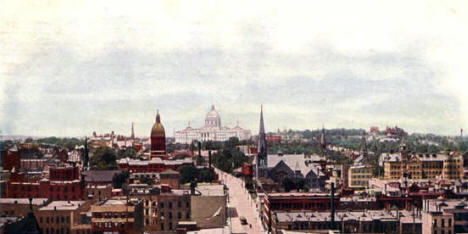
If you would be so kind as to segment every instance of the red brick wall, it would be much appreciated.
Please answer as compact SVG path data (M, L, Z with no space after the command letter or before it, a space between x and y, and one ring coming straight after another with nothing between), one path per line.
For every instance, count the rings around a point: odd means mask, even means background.
M1 151L1 159L4 170L11 170L14 166L16 170L19 170L21 165L20 160L20 155L18 151Z
M19 183L11 182L7 184L6 197L17 198L48 198L51 200L79 200L83 199L84 192L84 188L81 182L61 183L57 183L46 181L47 182L33 183Z
M52 167L49 169L50 179L52 181L67 181L78 180L80 179L79 168L77 167Z

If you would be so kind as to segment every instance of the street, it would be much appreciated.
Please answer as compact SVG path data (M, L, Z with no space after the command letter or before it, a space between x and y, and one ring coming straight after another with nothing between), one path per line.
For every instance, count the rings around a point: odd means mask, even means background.
M256 208L255 202L250 196L245 188L244 183L242 180L220 170L215 169L217 174L219 175L219 179L226 185L229 190L229 200L228 207L236 208L238 216L230 218L232 225L232 233L247 233L252 234L265 233L261 225ZM248 223L247 225L242 225L239 219L240 215L246 218Z

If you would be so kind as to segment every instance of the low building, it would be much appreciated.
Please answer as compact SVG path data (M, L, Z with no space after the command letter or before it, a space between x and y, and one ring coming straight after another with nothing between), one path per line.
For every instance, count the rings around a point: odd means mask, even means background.
M132 173L160 172L170 169L177 170L179 167L187 165L194 165L193 160L190 158L179 160L170 160L162 159L158 157L155 157L149 160L140 160L127 158L123 158L117 161L118 166L123 170L126 170Z
M342 233L379 233L398 234L400 230L399 228L400 224L398 214L382 210L377 211L360 211L356 212L352 211L335 212L335 222L331 223L330 212L328 211L277 211L273 213L271 232L274 233L284 233L283 230L292 231L296 231L304 233L313 233L326 230L338 230Z
M180 185L179 178L180 180L180 176L179 172L175 171L171 169L169 169L160 173L159 178L160 176L160 184L166 184L173 189L179 189Z
M218 185L220 184L212 185L207 184L205 185L198 185L195 190L196 192L190 197L191 203L191 220L196 222L197 226L202 229L211 228L221 228L226 225L227 203L227 197L228 195L225 190L224 185Z
M114 233L141 233L143 230L143 205L141 200L137 199L132 199L128 200L124 197L118 197L99 202L91 206L91 211L92 215L91 222L91 229L93 233L113 232Z
M28 198L0 198L0 215L7 216L16 216L20 217L22 216L26 216L30 210L31 205L33 210L34 211L43 206L48 204L49 200L46 198L35 198L30 201Z
M50 181L47 179L42 179L41 181L33 183L23 182L11 182L7 184L6 196L10 198L48 198L51 200L74 200L83 199L84 193L84 188L83 184L80 180L66 181Z
M459 199L451 199L449 200L439 199L437 200L426 200L423 204L423 215L422 213L423 221L423 234L441 234L464 233L468 233L468 204L466 201Z
M90 225L82 222L82 218L81 214L84 213L89 212L90 208L91 202L87 201L54 201L45 206L38 209L35 214L43 234L64 233L72 233L74 234L83 231L82 233L90 233L91 227Z
M90 184L86 186L86 198L89 199L97 200L98 201L105 200L112 197L112 189L113 189L112 185L109 184L105 185L94 185Z
M325 193L310 193L292 192L290 193L274 193L266 194L263 198L260 217L261 217L262 223L267 230L270 230L272 222L272 213L279 211L292 211L296 210L301 211L323 211L331 209L331 199L329 194ZM334 204L336 204L336 208L339 208L339 197L335 196L334 200Z
M374 167L373 167L369 165L354 165L350 167L349 166L348 175L348 187L350 188L357 189L361 189L368 188L369 186L369 181L373 176Z

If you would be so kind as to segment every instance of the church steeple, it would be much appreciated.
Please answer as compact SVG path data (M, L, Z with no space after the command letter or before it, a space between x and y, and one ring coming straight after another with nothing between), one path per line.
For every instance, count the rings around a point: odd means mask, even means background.
M133 141L135 136L134 133L134 124L132 121L131 126L131 138Z
M264 124L263 113L263 105L261 106L260 121L258 139L258 151L256 163L256 171L257 177L263 175L263 172L259 172L259 168L266 168L267 166L267 146L265 130Z
M327 141L326 143L325 129L323 125L322 124L322 129L320 137L320 145L322 152L322 154L324 154L326 149Z

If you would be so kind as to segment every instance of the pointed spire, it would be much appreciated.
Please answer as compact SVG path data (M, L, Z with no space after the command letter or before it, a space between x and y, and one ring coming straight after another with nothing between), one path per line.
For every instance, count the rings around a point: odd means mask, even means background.
M324 125L322 125L322 128L320 140L320 144L322 147L323 148L327 147L326 146L325 131Z
M159 108L157 111L156 119L156 123L160 123L161 122L160 119Z
M135 135L134 134L134 122L132 122L131 125L131 137L133 141Z
M261 105L260 121L259 134L259 135L261 134L265 134L264 124L263 115L263 105Z
M366 162L368 156L367 141L367 140L365 136L365 132L362 137L363 143L362 148L362 152L363 158Z
M211 109L212 111L215 110L215 107L212 103Z

